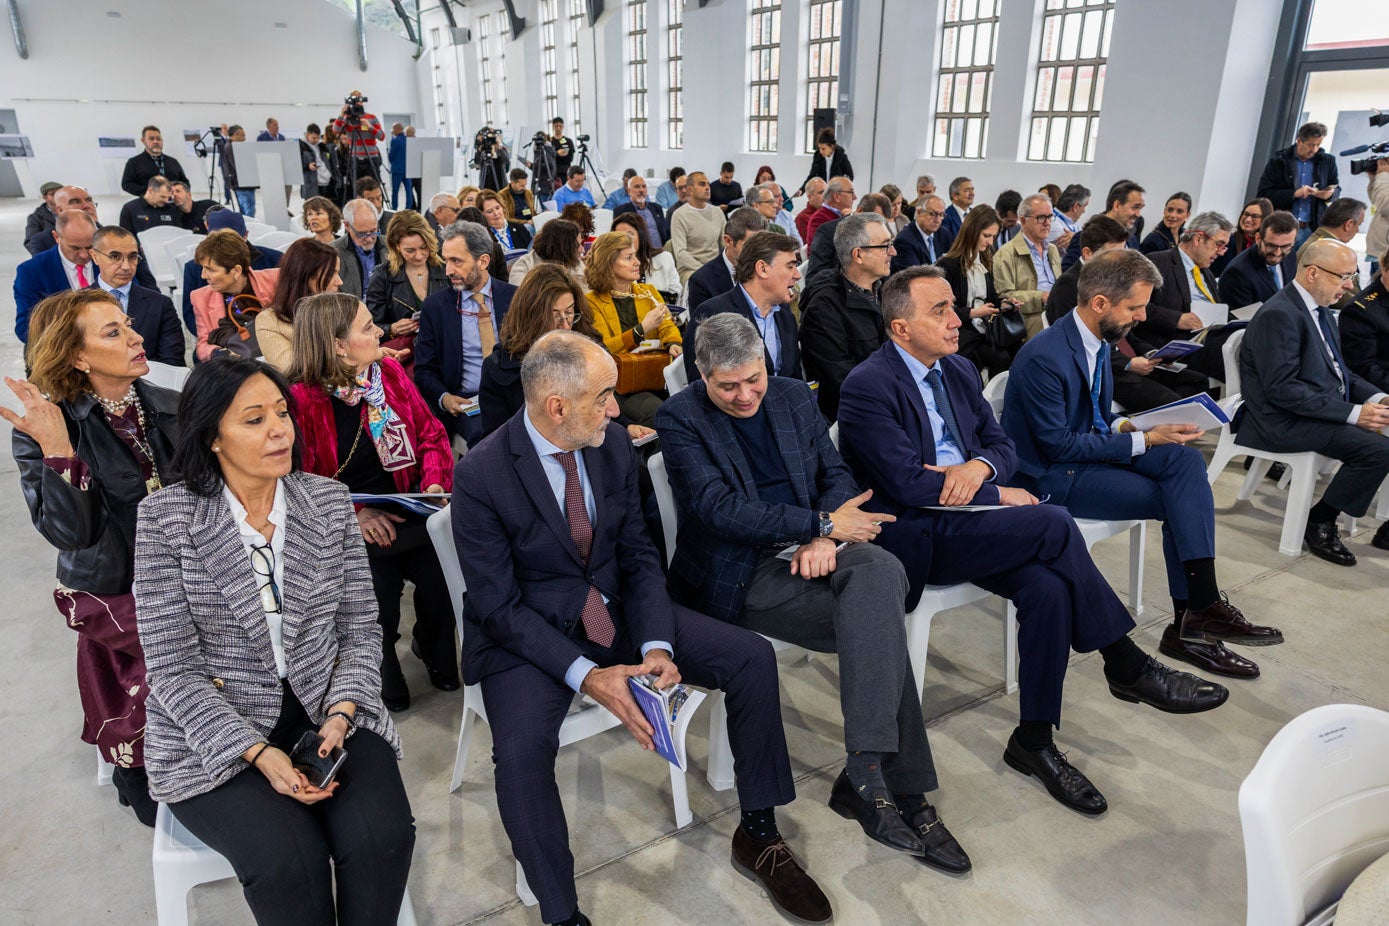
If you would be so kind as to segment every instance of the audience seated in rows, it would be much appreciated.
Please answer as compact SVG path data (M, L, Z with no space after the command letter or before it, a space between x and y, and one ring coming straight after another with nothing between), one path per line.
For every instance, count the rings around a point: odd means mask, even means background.
M558 209L562 210L571 203L582 203L591 209L596 207L592 195L585 186L586 174L582 167L575 165L568 168L566 175L566 182L555 192L554 201ZM460 202L464 198L460 195Z
M449 225L456 221L461 207L457 197L453 194L444 192L433 195L424 217L437 238L442 227Z
M279 268L274 294L268 306L256 317L255 328L258 349L264 361L283 373L288 373L293 359L293 326L296 308L305 297L319 293L337 293L341 287L339 251L321 241L306 238L295 242L286 250Z
M767 229L768 222L755 208L743 207L732 211L722 229L719 252L686 279L686 305L692 314L706 301L728 291L736 285L736 265L741 248L745 240L751 235Z
M741 185L734 179L735 165L730 161L725 161L721 165L718 179L710 182L710 204L726 213L731 209L743 205L743 191Z
M1301 242L1298 251L1299 259L1311 241L1331 239L1348 245L1359 235L1367 214L1366 204L1351 197L1341 197L1328 204L1323 212L1320 225L1314 229L1305 242ZM1345 307L1354 293L1345 293L1333 306L1337 311Z
M490 227L485 215L479 207L473 206L460 209L458 221L467 222L479 225L488 230L491 241L491 252L492 258L489 263L488 272L493 279L503 282L509 282L509 274L507 262L507 253L505 249L495 236L490 235ZM587 209L580 204L571 207Z
M1129 233L1128 248L1139 248L1140 242L1136 229L1141 219L1141 213L1146 204L1144 196L1145 191L1142 187L1130 180L1120 180L1111 187L1106 197L1104 215L1120 223ZM1063 252L1061 266L1062 271L1067 269L1079 259L1079 236L1073 236L1067 249Z
M1048 234L1048 243L1055 245L1064 257L1081 230L1080 219L1088 209L1092 191L1080 184L1070 184L1062 192L1053 205L1053 221Z
M136 234L158 227L182 228L182 216L177 207L171 204L172 195L170 182L161 175L150 178L147 190L140 196L124 205L121 210L118 224Z
M504 205L499 195L489 190L485 190L479 195L477 208L482 211L486 225L505 253L527 250L531 243L531 233L524 224L515 224L508 220Z
M434 293L451 287L439 252L439 244L427 222L418 212L406 210L396 214L387 230L385 261L377 266L368 284L364 300L375 322L383 331L386 346L395 350L412 350L419 325L418 317L425 300ZM413 367L413 359L404 364L408 373Z
M556 263L570 274L582 290L586 290L582 252L582 234L576 224L563 218L556 218L545 223L536 234L531 250L517 259L509 270L508 281L519 287L529 273L543 263Z
M808 219L803 240L809 242L812 248L819 227L827 222L837 219L850 212L856 198L853 180L846 177L840 177L832 180L827 184L822 204Z
M670 228L664 212L658 205L648 200L648 192L646 180L639 176L633 176L627 182L628 201L614 209L614 219L626 214L632 214L641 220L646 230L646 236L654 250L662 250L670 238Z
M842 217L836 217L820 224L815 230L814 239L810 249L807 272L811 277L827 269L838 269L840 265L835 244L835 232ZM851 209L844 212L844 217L855 212L879 214L885 218L890 217L891 205L887 197L878 193L867 193L859 200L856 210Z
M1270 201L1265 198L1256 198L1245 204L1236 222L1236 227L1227 250L1212 263L1211 270L1218 278L1223 276L1226 269L1235 257L1254 244L1263 222L1275 211ZM1293 225L1296 231L1296 218Z
M1297 272L1297 257L1295 253L1295 244L1298 227L1297 221L1290 212L1279 211L1270 214L1257 229L1253 245L1245 248L1227 265L1218 282L1221 301L1233 310L1268 301L1277 292L1290 284ZM1234 238L1243 238L1242 233L1236 232Z
M1193 303L1216 304L1222 303L1218 281L1207 272L1215 257L1226 249L1234 225L1218 212L1202 212L1191 219L1176 248L1154 253L1149 257L1161 276L1161 284L1153 293L1145 309L1145 319L1139 321L1134 330L1141 339L1159 348L1174 339L1188 339L1208 326L1192 309ZM1186 365L1195 371L1223 382L1225 374L1221 348L1232 329L1218 326L1204 333L1203 349L1185 358Z
M207 231L229 230L246 240L251 254L251 270L268 270L278 268L284 255L276 249L249 244L246 222L240 213L220 205L214 205L206 214ZM203 269L194 256L184 263L182 289L182 317L187 330L196 336L197 328L192 299L192 294L204 285Z
M1192 203L1190 195L1180 191L1169 197L1165 204L1162 221L1141 241L1139 249L1147 255L1163 250L1169 250L1177 247L1186 222L1191 213Z
M970 178L961 176L952 180L948 188L950 203L946 208L941 227L952 237L957 234L963 222L964 218L973 206L975 195L974 183Z
M390 220L396 213L386 208L384 191L379 181L375 176L361 176L355 183L353 187L355 197L366 200L376 211L378 218L378 232L383 236L386 231ZM347 207L344 205L344 215Z
M15 307L15 333L20 342L28 343L29 316L43 299L66 290L87 288L95 281L96 269L91 259L91 250L97 227L95 219L83 210L72 208L59 212L51 235L56 244L21 263L16 270L13 287Z
M618 187L606 197L601 207L613 211L630 201L627 185L630 180L638 175L637 169L628 167L623 171Z
M366 285L378 265L386 260L386 246L381 240L380 215L376 207L362 197L347 202L342 210L346 233L331 244L339 251L342 263L339 273L343 280L342 291L360 298L364 298Z
M54 202L56 192L63 188L63 184L48 180L40 186L41 203L27 216L23 242L32 257L38 253L38 245L44 239L51 240L51 234L55 227L58 209ZM35 240L35 246L30 246L30 240Z
M794 221L799 236L803 244L808 241L809 225L810 217L816 213L823 204L827 182L818 178L813 178L807 184L804 191L806 196L806 204L795 216Z
M649 229L638 213L626 212L614 218L612 230L626 233L636 249L641 271L638 282L649 284L657 290L668 305L678 304L681 290L673 256L666 250L656 248L647 237Z
M895 255L891 267L893 273L915 266L934 263L948 252L954 238L953 234L944 231L941 227L946 207L944 200L937 196L929 195L915 210L912 224L903 229L894 240Z

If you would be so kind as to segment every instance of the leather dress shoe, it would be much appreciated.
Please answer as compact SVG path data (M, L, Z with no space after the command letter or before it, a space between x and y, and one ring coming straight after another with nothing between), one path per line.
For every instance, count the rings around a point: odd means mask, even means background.
M1377 530L1371 542L1374 547L1383 550L1389 550L1389 522L1385 522Z
M924 846L924 852L916 857L925 865L952 874L962 874L971 870L972 864L968 855L945 826L934 807L928 804L925 807L903 818L919 835Z
M1174 626L1169 624L1164 630L1159 647L1161 653L1174 659L1185 661L1211 673L1234 678L1252 679L1260 677L1260 670L1257 664L1229 650L1221 643L1195 643L1182 640Z
M760 884L777 911L791 921L802 924L823 924L833 920L833 910L827 897L794 856L782 837L768 843L755 839L739 825L735 830L732 842L731 861L733 868L749 879Z
M1279 629L1250 623L1237 608L1230 604L1227 597L1222 592L1220 598L1207 607L1199 610L1187 610L1182 617L1180 635L1182 640L1189 643L1217 643L1221 642L1254 646L1272 645L1284 643L1284 637Z
M879 796L871 802L856 791L847 776L847 771L841 771L833 786L828 806L842 817L856 820L869 838L892 849L917 855L925 852L925 846L914 830L904 820L895 804Z
M1055 799L1067 807L1087 815L1099 815L1107 810L1107 801L1094 785L1077 769L1067 761L1066 755L1050 744L1038 752L1023 747L1015 730L1005 749L1004 760L1007 765L1025 775L1037 777Z
M1276 482L1280 482L1287 469L1284 463L1274 462L1270 466L1265 475L1265 479L1270 479ZM1245 471L1250 471L1254 458L1246 455L1243 467Z
M1355 555L1347 549L1341 540L1339 530L1335 522L1317 523L1309 523L1305 529L1304 539L1311 553L1324 560L1342 566L1355 566L1357 562Z
M1227 700L1229 692L1224 686L1166 666L1150 657L1138 678L1130 685L1107 678L1110 691L1116 698L1133 703L1144 703L1168 713L1198 713L1216 708Z
M423 656L418 641L412 638L411 647L411 652L424 663L430 684L437 689L448 692L458 690L461 686L456 665L450 665L443 668L437 668L431 665Z
M381 694L383 703L388 710L394 713L406 710L410 707L411 701L410 693L398 660L392 648L382 660L381 669Z

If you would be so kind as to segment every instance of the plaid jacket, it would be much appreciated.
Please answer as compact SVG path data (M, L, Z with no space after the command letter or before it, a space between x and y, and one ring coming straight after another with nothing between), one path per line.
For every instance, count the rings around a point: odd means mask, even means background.
M806 542L818 536L819 511L833 511L860 492L829 438L828 428L807 385L799 380L770 376L763 404L798 502L796 508L760 502L752 472L733 431L729 417L710 401L702 380L664 402L654 422L660 434L665 463L681 517L668 584L673 599L722 620L738 624L749 581L761 553L772 546Z

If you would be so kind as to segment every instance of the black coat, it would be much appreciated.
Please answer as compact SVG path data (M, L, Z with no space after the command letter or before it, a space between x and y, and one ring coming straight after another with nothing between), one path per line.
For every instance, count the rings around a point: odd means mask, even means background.
M803 380L797 323L788 306L782 305L773 315L780 343L780 365L773 367L769 353L763 352L769 374ZM752 311L741 287L732 287L729 291L705 301L697 310L691 309L689 320L682 334L684 343L693 348L699 322L721 312L734 312L752 321ZM694 361L694 350L688 349L682 354L688 381L692 383L701 378Z
M817 273L812 295L801 303L800 341L805 372L808 380L818 380L817 402L827 420L834 421L837 417L841 387L849 372L885 342L887 337L878 301L850 283L837 268Z
M1352 371L1381 391L1389 391L1389 292L1385 286L1381 275L1368 287L1359 293L1339 315L1339 326L1345 360Z
M58 552L57 580L66 587L98 594L117 595L129 592L133 579L136 513L139 502L149 494L134 453L118 438L92 394L84 394L69 402L60 403L76 455L90 469L91 481L85 492L72 485L43 462L42 451L36 441L16 429L12 436L13 453L18 464L22 490L35 527ZM176 416L179 394L137 380L135 386L146 413L147 437L153 452L156 469L164 481L171 481L173 452L179 436Z
M969 296L968 279L957 257L941 257L935 265L944 272L946 280L950 285L955 298L955 310L962 323L959 332L959 353L966 355L970 354L970 349L983 340L984 335L975 328L970 317L971 306ZM985 273L986 289L986 302L1000 307L1000 300L994 284L993 274L990 270Z
M24 237L25 247L32 257L48 247L53 241L51 234L56 226L56 215L46 203L42 203L27 217Z
M1268 301L1278 290L1277 282L1258 247L1248 247L1228 264L1219 280L1220 297L1232 310ZM1297 257L1295 252L1289 252L1281 262L1283 285L1287 286L1293 281L1297 270Z
M120 187L131 196L141 196L147 191L149 179L157 175L163 175L167 180L188 182L188 178L178 161L166 153L163 157L163 168L162 173L155 160L146 152L142 152L128 159L125 166Z
M854 175L852 166L843 148L836 145L831 160L828 177L825 172L824 159L817 150L812 157L812 162L809 172L799 188L803 191L811 179L819 178L827 182L833 178L843 176L853 181Z
M688 309L692 312L709 299L727 292L735 286L732 274L725 263L723 252L721 252L693 273L688 280L686 286ZM692 347L693 342L689 340L689 336L685 336L685 343Z
M409 317L422 309L423 303L408 280L404 266L397 272L392 273L387 263L383 261L375 267L367 285L364 300L376 324L386 330L390 324ZM443 266L429 266L428 295L450 287L450 282Z
M840 264L834 244L834 236L841 219L834 219L818 225L809 251L807 277L813 276L825 270L840 270Z
M1256 196L1270 199L1276 210L1292 211L1295 200L1293 194L1297 187L1295 144L1276 152L1267 163L1259 180ZM1338 172L1335 158L1327 152L1319 151L1312 159L1313 184L1325 189L1339 184ZM1329 202L1316 197L1308 197L1311 205L1309 228L1318 227Z
M1045 305L1045 315L1048 325L1054 325L1076 308L1078 301L1078 279L1083 264L1077 262L1061 274L1056 280L1048 295Z
M484 437L497 429L524 407L524 394L520 378L521 360L515 357L499 343L483 363L477 396Z
M896 254L892 259L890 266L893 273L910 267L934 263L926 242L926 236L914 222L905 227L894 239ZM946 254L953 242L954 235L941 228L930 236L936 261Z

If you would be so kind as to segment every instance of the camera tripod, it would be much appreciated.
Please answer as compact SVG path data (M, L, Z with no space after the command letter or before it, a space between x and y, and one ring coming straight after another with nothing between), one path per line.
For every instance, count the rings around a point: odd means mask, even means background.
M599 206L605 201L608 194L604 189L598 178L597 170L588 154L588 147L586 142L578 141L576 153L577 165L584 170L587 182L592 185L599 195L596 201Z

